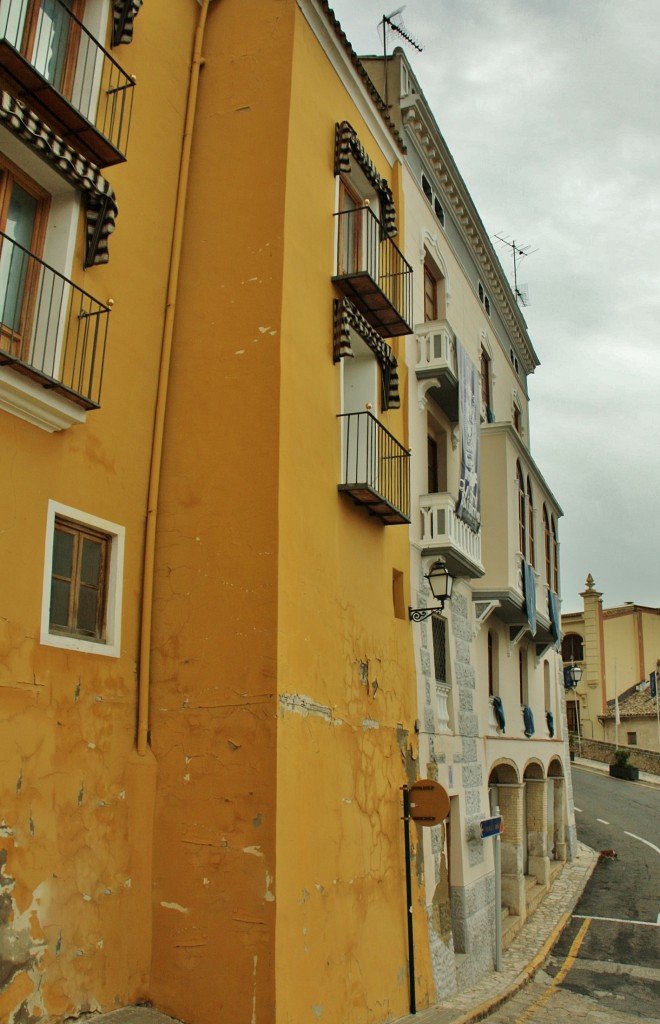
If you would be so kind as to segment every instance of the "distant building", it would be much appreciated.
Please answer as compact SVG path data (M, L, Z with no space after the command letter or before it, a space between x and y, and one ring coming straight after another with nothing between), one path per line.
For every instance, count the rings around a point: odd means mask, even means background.
M607 711L598 717L603 728L605 741L621 747L627 746L660 752L660 735L658 725L658 706L656 696L652 695L649 683L638 684L618 697L618 724L617 720L617 710L614 699L607 701Z
M588 575L585 590L582 594L583 611L562 615L562 657L565 671L576 663L583 671L577 690L566 690L567 717L569 729L587 738L605 741L611 734L610 712L617 695L620 703L619 712L621 717L621 701L638 693L637 685L648 681L651 673L658 669L660 658L660 609L630 603L603 609L602 593L596 590L593 577ZM641 728L629 730L633 738L629 745L641 746L640 735L653 744L646 749L658 749L657 733ZM627 706L638 711L643 707L642 690L639 694L640 698ZM626 731L619 728L619 745L627 745Z

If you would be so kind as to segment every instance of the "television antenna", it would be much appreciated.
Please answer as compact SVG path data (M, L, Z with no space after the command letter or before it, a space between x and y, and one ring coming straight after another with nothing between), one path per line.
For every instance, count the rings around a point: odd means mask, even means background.
M518 267L521 261L528 256L538 251L538 249L531 249L531 246L518 243L514 239L510 239L506 236L501 234L495 234L495 238L504 246L510 249L513 262L514 286L514 294L516 301L519 306L525 307L529 305L529 298L528 285L519 284L518 279Z
M388 29L419 52L422 52L423 48L413 37L408 31L403 23L401 16L406 4L392 11L389 15L383 15L381 22L379 24L382 28L384 63L384 100L386 108L389 109L388 98L388 83L387 64L388 58L387 51Z

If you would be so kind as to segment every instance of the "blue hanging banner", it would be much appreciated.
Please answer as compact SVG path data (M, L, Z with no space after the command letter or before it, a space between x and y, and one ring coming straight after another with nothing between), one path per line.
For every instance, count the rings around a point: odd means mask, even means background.
M657 679L656 672L652 671L650 674L650 695L655 698L657 694Z

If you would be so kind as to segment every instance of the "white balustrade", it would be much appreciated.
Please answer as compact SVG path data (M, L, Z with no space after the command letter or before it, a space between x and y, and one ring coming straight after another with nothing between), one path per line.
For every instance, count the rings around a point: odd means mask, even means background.
M447 492L420 496L420 511L422 519L422 546L444 545L452 547L475 565L481 566L481 534L477 533L462 519L456 515L454 498Z
M414 328L417 346L417 359L416 370L421 371L435 368L439 369L447 367L457 376L456 342L454 333L446 320L427 322Z
M450 687L448 684L436 683L437 703L437 732L446 734L451 732L450 726L449 707Z

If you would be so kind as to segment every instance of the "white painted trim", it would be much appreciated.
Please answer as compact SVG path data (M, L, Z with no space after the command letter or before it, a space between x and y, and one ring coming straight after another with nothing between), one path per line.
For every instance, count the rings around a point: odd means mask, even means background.
M45 645L75 651L111 657L120 657L121 633L125 536L125 527L49 499L46 528L40 642ZM54 529L56 515L64 516L82 525L91 527L106 534L111 538L107 585L106 626L106 642L91 641L76 637L50 633L49 626L50 599Z
M0 409L22 419L30 424L48 432L55 432L86 422L86 409L47 389L8 367L0 367Z
M362 79L352 64L348 55L325 14L320 8L316 0L297 0L298 7L349 95L351 101L366 124L389 163L402 162L402 154L381 116L376 109ZM345 111L335 119L341 122L345 117Z

